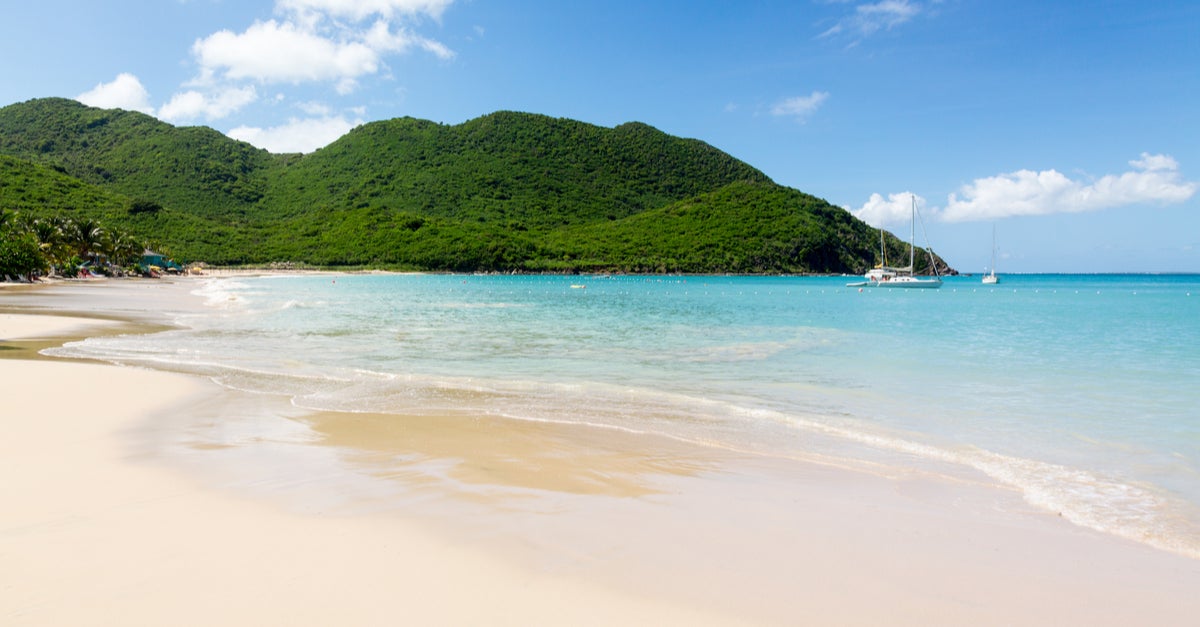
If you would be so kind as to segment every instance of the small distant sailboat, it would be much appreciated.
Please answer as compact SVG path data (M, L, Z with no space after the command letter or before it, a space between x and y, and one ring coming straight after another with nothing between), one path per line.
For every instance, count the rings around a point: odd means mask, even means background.
M984 275L982 279L982 284L989 285L999 283L999 277L995 274L996 252L995 225L993 225L993 242L991 264L988 274Z
M884 247L883 230L880 230L882 263L864 274L865 281L846 284L849 287L921 288L940 288L943 282L937 274L936 263L931 257L931 265L935 276L927 278L919 278L914 275L915 261L915 233L916 213L915 196L912 196L912 209L910 239L910 264L902 269L886 266L886 253Z

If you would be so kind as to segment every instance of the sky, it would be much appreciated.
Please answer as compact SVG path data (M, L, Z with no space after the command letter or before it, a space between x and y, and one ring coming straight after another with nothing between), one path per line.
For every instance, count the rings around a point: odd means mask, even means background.
M638 120L675 136L700 139L763 171L775 181L844 207L868 223L909 239L914 198L918 209L916 244L929 246L962 273L982 273L989 267L995 233L998 272L1200 272L1200 3L1190 0L1072 2L1048 0L690 0L40 0L9 4L0 23L0 106L43 97L69 97L93 106L141 111L178 126L204 125L273 152L312 152L365 122L408 116L454 125L501 109L537 113L609 127Z

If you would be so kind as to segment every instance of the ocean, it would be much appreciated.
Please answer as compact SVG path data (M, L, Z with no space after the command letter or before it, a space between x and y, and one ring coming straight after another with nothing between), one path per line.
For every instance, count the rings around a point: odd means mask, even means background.
M663 437L743 454L831 463L886 475L918 471L951 477L984 477L1020 494L1028 504L1090 528L1200 560L1200 275L1005 275L997 286L982 286L978 277L949 277L939 291L846 288L855 277L632 276L530 276L414 274L307 274L215 277L183 281L203 304L163 313L176 327L163 332L91 338L45 352L200 374L233 389L285 400L298 411L371 412L395 417L461 415L571 424Z

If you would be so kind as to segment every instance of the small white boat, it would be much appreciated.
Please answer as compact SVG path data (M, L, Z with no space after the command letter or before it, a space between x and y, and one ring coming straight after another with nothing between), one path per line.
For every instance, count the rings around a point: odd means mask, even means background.
M989 273L983 276L982 280L982 284L989 285L999 283L999 277L996 276L995 271L996 254L995 233L995 225L993 225L993 241L991 265Z
M884 246L883 229L880 230L881 248L881 264L867 272L864 276L865 281L846 284L849 287L917 288L940 288L942 284L940 277L936 274L936 264L931 257L931 265L935 273L933 277L919 277L914 275L915 259L915 230L916 214L915 197L913 195L910 240L910 263L907 267L899 268L886 266L886 254Z

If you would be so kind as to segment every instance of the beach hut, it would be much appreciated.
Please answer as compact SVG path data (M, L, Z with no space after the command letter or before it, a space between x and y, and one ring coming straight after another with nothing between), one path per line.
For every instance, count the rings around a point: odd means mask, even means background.
M182 271L182 267L167 256L149 249L145 249L138 265L143 272L149 271L151 267L155 267L169 271Z

